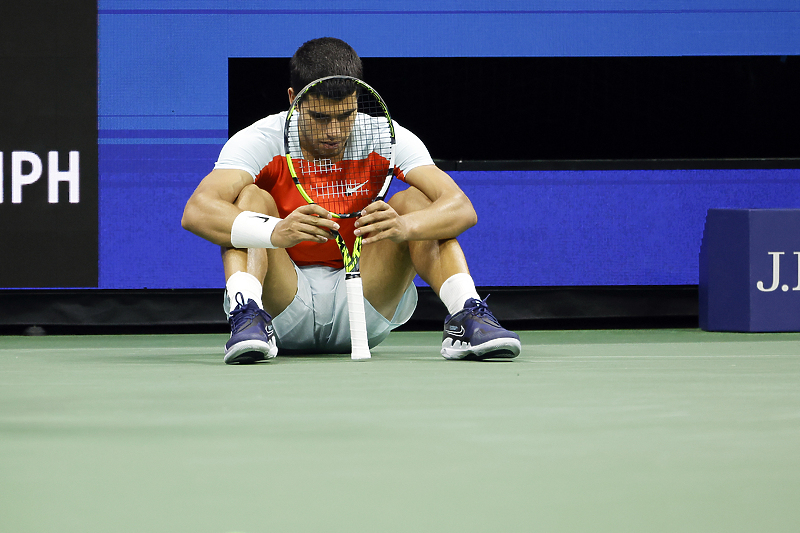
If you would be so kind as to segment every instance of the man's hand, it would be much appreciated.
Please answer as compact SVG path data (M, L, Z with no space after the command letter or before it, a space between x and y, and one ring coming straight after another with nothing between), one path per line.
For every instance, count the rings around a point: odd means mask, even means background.
M378 201L371 204L362 211L362 215L355 223L355 236L362 235L364 245L386 239L399 243L408 240L408 228L403 218L388 204L382 201Z
M330 212L315 204L309 204L298 208L277 224L271 237L273 245L280 248L288 248L304 241L323 243L333 238L331 231L339 230L339 224L333 221Z

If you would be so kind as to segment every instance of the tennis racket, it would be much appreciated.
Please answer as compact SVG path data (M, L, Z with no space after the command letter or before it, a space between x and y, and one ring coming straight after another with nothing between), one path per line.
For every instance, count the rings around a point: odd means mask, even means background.
M287 114L284 135L286 161L296 188L308 203L320 205L336 218L355 218L368 205L385 197L394 173L395 135L393 124L387 107L377 92L363 81L348 76L330 76L312 82L296 95ZM334 232L335 239L343 258L351 338L351 359L362 360L371 358L368 344L362 283L359 266L362 247L362 236L356 236L351 252L341 234Z

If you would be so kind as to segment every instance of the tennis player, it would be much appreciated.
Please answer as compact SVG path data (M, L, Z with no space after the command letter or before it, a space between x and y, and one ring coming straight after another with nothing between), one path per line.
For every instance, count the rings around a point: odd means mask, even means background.
M457 236L478 222L472 204L452 179L435 165L422 141L395 122L396 141L395 176L409 185L386 201L372 202L358 219L335 219L320 206L307 204L295 187L286 164L283 139L286 111L260 120L232 136L222 150L213 170L203 179L186 204L181 226L221 247L226 282L224 308L231 326L231 336L225 347L225 363L252 363L273 358L280 351L284 353L350 353L350 334L342 258L330 231L338 231L350 242L355 234L363 237L361 264L369 345L376 346L395 329L410 319L418 301L413 279L417 274L432 287L450 313L445 319L441 354L448 359L514 358L520 353L519 336L503 328L477 293ZM324 76L343 75L362 79L362 60L346 42L332 38L318 38L304 43L290 60L289 103L305 85ZM302 139L303 149L318 159L335 159L348 142L348 127L322 139Z

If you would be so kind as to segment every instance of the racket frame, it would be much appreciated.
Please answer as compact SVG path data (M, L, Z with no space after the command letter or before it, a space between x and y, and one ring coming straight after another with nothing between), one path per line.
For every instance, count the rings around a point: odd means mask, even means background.
M371 358L368 342L364 304L363 287L360 271L360 261L362 245L362 236L356 236L352 252L349 251L347 245L339 232L333 231L336 243L341 253L345 269L345 279L351 338L351 360L366 360ZM316 203L305 191L297 175L290 152L290 140L291 132L290 123L292 116L305 95L314 87L328 80L339 79L353 81L357 87L369 92L380 105L388 124L390 136L390 154L387 175L377 194L370 203L385 199L394 174L395 151L396 141L394 126L389 111L380 95L371 86L359 79L347 76L327 76L311 82L296 95L287 113L284 128L284 146L285 156L290 174L298 191L305 201L312 205ZM361 210L350 213L330 213L335 218L352 218L360 216Z

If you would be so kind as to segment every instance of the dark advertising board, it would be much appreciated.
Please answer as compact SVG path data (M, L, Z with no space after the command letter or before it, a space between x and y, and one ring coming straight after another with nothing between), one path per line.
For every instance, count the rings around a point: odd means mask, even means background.
M97 5L92 1L60 2L36 0L4 6L0 55L0 213L0 286L9 288L96 287L98 282L97 61Z

